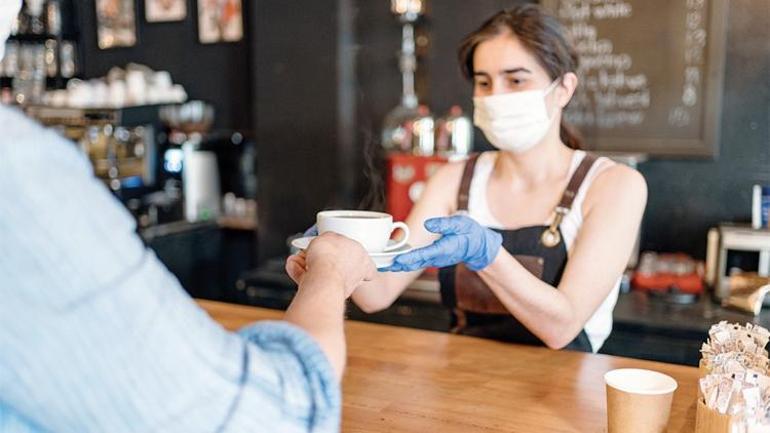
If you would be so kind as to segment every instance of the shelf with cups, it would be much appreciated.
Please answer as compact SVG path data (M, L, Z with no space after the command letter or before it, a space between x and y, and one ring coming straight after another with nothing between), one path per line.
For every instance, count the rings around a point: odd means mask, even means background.
M7 41L28 42L44 42L50 40L55 40L66 39L59 35L44 33L30 33L28 34L13 34L8 37Z
M76 3L68 0L25 0L17 17L13 32L6 41L4 57L0 63L0 102L20 105L41 104L50 91L65 88L69 80L76 78L81 71L79 46L80 32L76 23L77 19Z
M6 43L5 56L0 64L0 89L2 89L2 102L23 105L34 103L41 103L47 91L64 88L69 80L76 77L81 69L78 64L77 41L74 37L49 34L17 34L11 36Z

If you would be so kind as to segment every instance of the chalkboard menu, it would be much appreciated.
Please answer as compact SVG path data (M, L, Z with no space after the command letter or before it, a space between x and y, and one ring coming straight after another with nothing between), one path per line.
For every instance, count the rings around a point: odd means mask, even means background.
M718 153L721 95L724 65L727 0L542 0L543 5L563 23L580 55L579 87L565 114L565 118L581 132L589 149L600 151L645 153L655 155L714 156Z

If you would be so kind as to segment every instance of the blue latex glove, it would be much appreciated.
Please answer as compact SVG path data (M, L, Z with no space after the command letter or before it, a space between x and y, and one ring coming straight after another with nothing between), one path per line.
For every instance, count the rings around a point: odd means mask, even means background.
M314 224L303 233L303 237L318 236L318 230L317 225Z
M488 266L496 257L501 247L503 237L498 233L481 225L471 218L463 215L454 216L429 219L423 224L428 231L443 235L440 239L428 246L397 256L394 261L393 265L381 270L395 272L412 271L429 267L443 267L463 263L471 270L478 271Z
M289 248L291 254L298 254L301 250L291 245L291 241L295 240L295 239L314 236L318 236L318 230L315 224L309 228L300 236L298 233L292 236L287 239L287 245Z

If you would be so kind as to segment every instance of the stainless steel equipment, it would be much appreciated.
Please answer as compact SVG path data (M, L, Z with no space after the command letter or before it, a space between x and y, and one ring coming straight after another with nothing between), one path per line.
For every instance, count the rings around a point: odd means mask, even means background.
M154 184L156 180L157 154L156 150L155 129L151 122L141 123L124 122L125 112L120 110L106 109L102 110L67 108L57 108L41 106L28 106L25 110L28 115L35 118L45 125L57 129L64 135L77 143L89 158L94 168L95 175L106 183L114 192L129 187L149 186Z
M391 0L391 10L399 19L403 26L402 31L402 44L399 56L399 67L402 74L402 95L400 104L389 112L384 119L382 134L382 145L386 151L409 152L424 155L432 155L434 150L434 120L427 106L420 106L415 90L415 72L417 68L417 57L415 47L415 24L424 13L425 3L421 0Z
M217 218L221 212L221 194L220 179L216 153L210 150L205 150L201 148L204 136L210 129L214 120L214 108L202 101L191 101L184 104L164 107L160 111L160 118L171 129L170 141L181 146L182 158L182 177L184 201L184 211L185 219L191 222L209 220ZM179 152L178 148L167 152Z
M460 105L455 105L450 108L449 113L438 121L436 129L436 152L440 155L449 157L466 156L472 151L474 130L472 122L469 117L465 116Z
M201 134L209 131L213 123L215 114L212 106L202 101L190 101L184 104L166 106L160 109L159 115L161 120L175 132L183 134L187 137L197 134Z
M729 276L731 272L755 272L760 276L770 276L770 230L764 229L753 229L749 226L723 224L718 227L718 231L709 233L710 244L707 253L707 282L711 283L716 297L721 300L729 296ZM737 252L751 255L756 257L756 269L730 269L731 265L729 261L731 255Z

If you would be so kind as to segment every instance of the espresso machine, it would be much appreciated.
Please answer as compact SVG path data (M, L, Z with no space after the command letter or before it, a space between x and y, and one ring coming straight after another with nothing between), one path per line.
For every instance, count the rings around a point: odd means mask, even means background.
M719 300L723 300L730 296L731 288L731 276L738 274L752 274L759 278L764 278L770 280L770 230L765 228L756 229L748 225L732 224L725 223L710 229L707 240L706 281L714 290L714 297ZM765 298L765 306L770 306L770 298Z
M399 54L399 67L402 77L402 92L400 104L390 111L384 119L382 131L382 147L386 154L386 187L387 191L386 204L387 212L393 215L395 219L402 220L406 218L413 205L419 198L429 177L448 161L465 158L472 151L473 137L473 124L458 105L452 106L446 116L436 119L426 104L420 104L415 88L415 75L418 65L416 48L415 27L425 12L425 2L421 0L391 0L391 11L399 20L402 25L402 42Z
M167 145L163 155L163 171L166 178L181 181L184 200L184 219L190 222L217 220L233 221L237 217L241 225L251 226L256 224L255 204L257 183L256 170L256 144L239 132L210 130L214 119L214 108L201 101L192 101L185 104L164 107L159 115L168 129ZM254 220L246 225L245 219Z
M402 24L402 34L401 49L399 53L399 67L402 77L402 92L400 104L391 110L385 117L382 132L382 147L389 152L411 152L413 147L423 154L432 154L434 143L434 121L427 106L420 105L415 90L415 73L417 69L417 61L415 37L415 24L423 14L425 5L422 0L391 0L391 10L399 19Z
M63 135L78 144L83 152L88 156L93 166L95 176L100 179L119 197L132 190L154 187L157 179L157 148L155 116L143 107L124 109L90 109L37 106L26 106L25 112L45 125L57 130Z
M164 166L170 173L181 173L184 201L184 218L189 222L195 222L216 219L221 211L221 193L219 181L219 172L215 153L202 147L205 135L209 132L214 120L214 111L213 107L201 101L192 101L184 104L163 107L160 112L160 117L169 129L169 147L164 154Z

